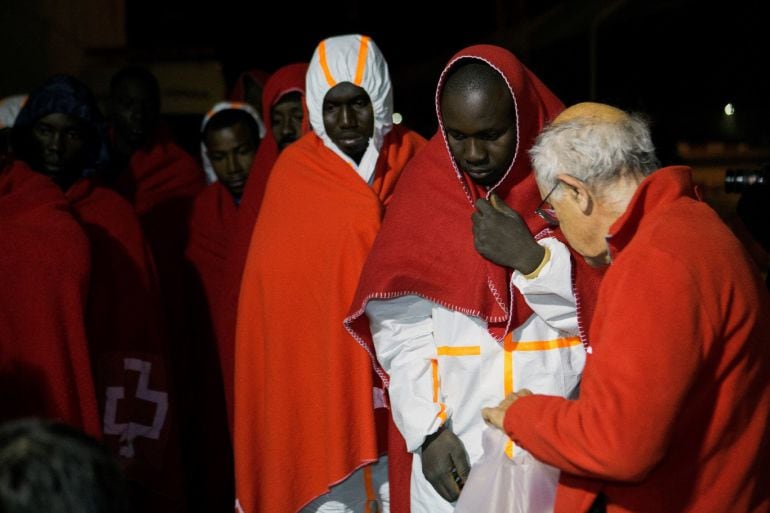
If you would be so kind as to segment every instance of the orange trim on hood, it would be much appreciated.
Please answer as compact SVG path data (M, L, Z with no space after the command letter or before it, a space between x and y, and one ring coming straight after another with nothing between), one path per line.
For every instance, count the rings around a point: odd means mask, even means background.
M336 85L336 81L328 67L327 59L326 58L325 41L322 41L319 45L319 62L324 73L324 75L330 87L334 87Z

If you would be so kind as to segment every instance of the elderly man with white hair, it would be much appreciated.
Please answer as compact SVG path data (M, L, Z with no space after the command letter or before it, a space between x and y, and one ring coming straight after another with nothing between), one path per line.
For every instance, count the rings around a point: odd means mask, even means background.
M540 136L530 152L544 203L539 210L557 219L569 243L593 265L610 264L602 283L589 337L592 343L583 374L580 397L573 400L520 391L507 397L498 407L483 409L483 417L541 460L562 470L554 512L585 512L599 498L609 512L757 512L770 510L770 461L766 452L770 410L770 300L745 249L712 209L696 197L689 168L681 166L658 168L648 127L642 118L603 104L582 103L565 110Z

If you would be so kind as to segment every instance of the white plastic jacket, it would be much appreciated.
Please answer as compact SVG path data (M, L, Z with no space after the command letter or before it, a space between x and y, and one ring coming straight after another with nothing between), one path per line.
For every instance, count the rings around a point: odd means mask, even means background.
M454 506L443 499L423 476L420 449L425 437L434 432L445 422L462 441L472 466L482 456L482 433L486 426L481 415L482 407L496 406L508 393L526 388L536 393L575 398L585 360L585 350L579 338L575 299L572 289L570 253L557 239L547 238L538 242L550 249L551 257L537 276L529 280L516 271L512 277L513 284L520 290L534 313L530 318L499 343L488 333L485 321L446 308L416 295L402 296L394 299L370 301L366 308L378 360L390 377L389 394L394 421L405 439L408 450L414 454L411 489L412 513L432 513L451 512ZM509 457L521 450L511 443L506 447Z

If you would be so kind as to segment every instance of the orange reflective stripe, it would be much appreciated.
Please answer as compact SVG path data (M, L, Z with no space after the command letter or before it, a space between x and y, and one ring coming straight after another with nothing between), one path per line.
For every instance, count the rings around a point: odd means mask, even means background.
M330 71L327 64L325 48L325 41L322 41L319 45L319 59L320 65L323 71L327 82L330 87L334 87L336 85L336 81Z
M361 40L361 44L359 50L356 72L355 77L353 82L356 86L360 86L362 81L367 57L367 51L368 47L369 37L363 36Z
M218 112L213 108L212 108L204 115L204 119L208 120L209 119L215 114Z
M513 352L508 349L511 341L511 335L510 332L504 340L504 397L506 397L513 392L514 377ZM506 444L504 450L509 459L513 459L513 443L510 439Z
M438 402L438 398L439 380L437 360L433 359L431 362L432 369L433 385L433 402Z
M513 392L513 353L506 348L504 354L504 397L506 397Z
M370 465L368 465L363 468L363 473L366 496L365 513L372 513L372 509L371 507L372 503L376 501L376 498L374 494L373 480L372 475L372 470Z
M509 439L506 444L505 448L505 452L509 459L513 459L513 449L514 445L513 441Z
M503 344L505 353L504 358L504 396L506 397L513 392L514 378L513 351L541 351L571 347L582 343L578 337L573 337L542 341L516 342L512 341L512 333L508 333L504 339Z
M480 355L480 346L437 346L437 354L440 356L476 356Z
M507 351L542 351L565 348L575 346L581 344L579 337L569 337L543 341L513 342L509 333L504 340L504 349Z
M504 397L506 397L514 391L514 370L513 351L544 351L571 347L582 343L578 337L571 337L542 341L514 342L512 338L512 332L509 332L503 340L504 353ZM505 450L506 455L510 458L513 458L514 443L510 440L506 443Z
M440 383L438 369L438 361L434 359L435 360L431 360L433 381L433 402L439 404L440 408L438 415L442 422L446 421L446 409L444 404L439 402L439 391Z

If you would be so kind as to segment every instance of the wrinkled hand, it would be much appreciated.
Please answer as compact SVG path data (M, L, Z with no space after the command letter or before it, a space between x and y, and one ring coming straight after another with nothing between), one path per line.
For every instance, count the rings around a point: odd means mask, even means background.
M461 490L467 479L470 471L470 464L462 441L448 428L442 428L435 434L428 437L422 447L422 467L424 475L438 493L446 500L450 502L457 500Z
M520 215L506 204L493 192L489 201L482 198L478 199L475 204L477 210L472 214L474 242L477 251L483 256L494 263L512 268L524 274L528 274L536 269L544 257L545 249L536 242Z
M512 393L502 400L498 406L482 408L482 416L485 421L495 427L504 431L504 427L503 426L506 412L509 406L521 397L532 395L531 391L527 389L523 389L518 392Z

